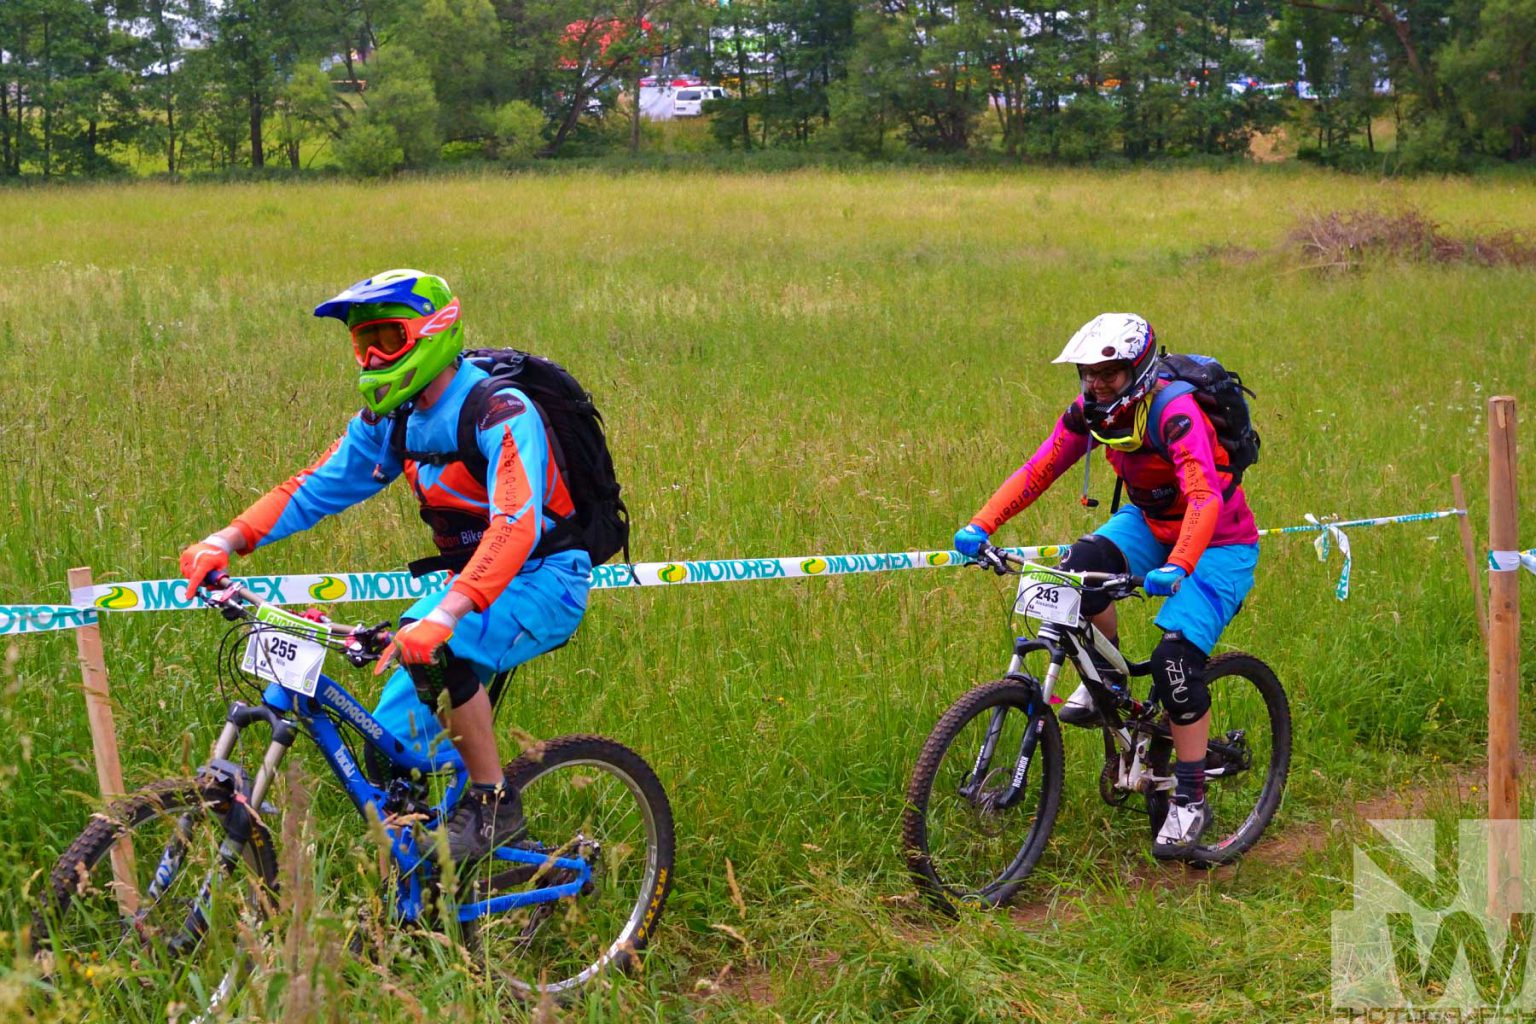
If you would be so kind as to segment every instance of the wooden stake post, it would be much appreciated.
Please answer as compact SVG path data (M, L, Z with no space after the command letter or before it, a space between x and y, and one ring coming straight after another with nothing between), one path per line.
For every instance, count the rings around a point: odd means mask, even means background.
M1503 923L1509 914L1523 910L1521 895L1518 782L1519 733L1518 725L1519 634L1518 560L1513 568L1489 567L1490 614L1488 695L1489 709L1488 752L1490 916ZM1516 473L1516 406L1514 397L1498 396L1489 399L1489 542L1492 552L1518 551Z
M99 626L91 625L76 630L78 655L100 792L105 803L109 804L124 793L114 722ZM131 842L125 840L112 847L111 858L119 906L126 915L137 911L138 899ZM93 585L92 572L88 567L70 569L68 576L70 590L88 589Z

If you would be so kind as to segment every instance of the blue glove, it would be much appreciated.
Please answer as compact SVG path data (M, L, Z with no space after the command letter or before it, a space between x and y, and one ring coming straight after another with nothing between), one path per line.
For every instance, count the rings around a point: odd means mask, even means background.
M963 555L974 558L977 554L981 545L989 539L989 533L974 524L968 524L956 532L953 541L954 549Z
M1181 582L1189 574L1182 567L1172 564L1167 564L1147 574L1144 578L1144 589L1148 595L1168 597L1177 592Z

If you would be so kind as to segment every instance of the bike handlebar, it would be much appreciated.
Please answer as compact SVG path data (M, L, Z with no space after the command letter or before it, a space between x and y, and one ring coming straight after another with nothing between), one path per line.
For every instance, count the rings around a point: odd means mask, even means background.
M352 664L360 667L377 659L393 639L389 620L371 627L343 625L326 619L310 620L337 639L343 641L343 653ZM272 603L237 582L225 572L209 574L200 588L208 593L203 600L230 620L255 618L253 610Z
M1051 568L1051 572L1058 572L1078 579L1084 585L1082 589L1099 591L1106 590L1120 591L1124 597L1144 586L1144 577L1126 573L1112 573ZM988 568L1000 575L1008 574L1015 569L1044 568L1004 549L984 542L978 550L976 563L979 567Z

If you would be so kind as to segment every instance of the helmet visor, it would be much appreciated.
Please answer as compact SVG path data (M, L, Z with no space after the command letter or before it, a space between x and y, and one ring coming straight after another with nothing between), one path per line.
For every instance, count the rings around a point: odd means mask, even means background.
M417 340L410 329L411 321L400 319L386 319L365 322L350 328L356 358L359 365L365 367L392 362L411 348Z

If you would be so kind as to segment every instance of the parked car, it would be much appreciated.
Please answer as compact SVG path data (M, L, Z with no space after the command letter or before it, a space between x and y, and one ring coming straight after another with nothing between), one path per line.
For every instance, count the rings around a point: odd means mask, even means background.
M697 86L678 89L674 95L673 106L673 117L699 116L703 111L703 105L707 102L726 98L728 94L725 89L717 86Z

